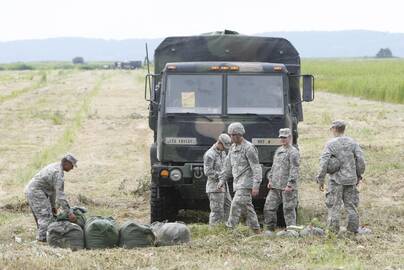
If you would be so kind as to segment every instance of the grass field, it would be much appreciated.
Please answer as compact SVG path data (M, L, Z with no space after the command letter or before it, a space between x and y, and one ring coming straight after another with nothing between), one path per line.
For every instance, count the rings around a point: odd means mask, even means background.
M317 170L319 156L325 143L330 136L328 129L331 120L337 118L348 120L347 133L359 141L365 153L368 168L365 174L365 182L361 187L361 202L360 206L361 224L368 224L374 233L355 237L337 237L331 234L324 238L276 239L252 235L246 226L241 226L234 231L227 231L223 226L211 229L205 224L190 223L194 240L189 244L180 246L138 249L134 250L116 249L72 252L68 250L56 249L35 242L35 223L27 208L22 190L32 174L43 165L57 160L67 151L74 153L79 159L78 168L65 175L65 190L72 205L85 205L90 211L90 215L111 215L121 222L130 219L145 223L149 222L149 195L148 190L149 156L148 149L152 139L147 120L147 104L143 98L143 71L94 70L90 71L33 70L29 71L0 71L0 97L9 96L18 89L29 89L0 102L0 269L288 269L404 269L404 146L404 105L385 103L321 92L317 93L315 102L304 104L305 121L300 124L301 175L300 190L300 224L315 222L324 227L326 213L323 197L313 180ZM318 88L327 89L326 81L319 77L317 82ZM47 81L39 83L44 73Z
M356 96L368 99L399 103L404 103L404 59L398 59L385 60L375 59L345 59L337 60L303 59L302 66L303 73L312 74L316 77L316 89L329 92L351 96Z

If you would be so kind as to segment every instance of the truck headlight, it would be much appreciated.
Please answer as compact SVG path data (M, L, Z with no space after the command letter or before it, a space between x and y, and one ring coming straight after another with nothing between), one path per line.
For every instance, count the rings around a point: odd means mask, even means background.
M172 181L178 181L182 179L182 173L180 169L173 169L170 171L170 175L169 176Z

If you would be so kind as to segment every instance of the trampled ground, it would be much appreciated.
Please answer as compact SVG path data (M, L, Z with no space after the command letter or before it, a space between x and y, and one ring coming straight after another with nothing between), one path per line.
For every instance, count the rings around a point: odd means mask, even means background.
M42 73L31 71L33 75L9 72L5 78L0 76L0 130L0 269L202 269L404 269L404 105L395 105L317 92L315 102L304 104L305 121L300 124L301 173L300 196L300 224L307 224L316 218L321 225L325 223L326 215L323 197L313 180L317 170L318 158L324 144L329 137L328 126L333 118L346 119L349 123L347 133L359 141L365 152L368 168L365 174L365 183L360 187L361 193L360 215L362 224L368 224L374 233L353 238L336 237L332 235L323 238L293 239L275 239L252 235L244 225L231 233L222 227L210 229L204 224L190 224L194 238L191 244L180 246L126 250L118 248L107 250L72 252L68 250L55 249L34 242L36 228L32 217L27 208L23 194L24 186L38 167L57 160L66 152L73 152L79 159L79 167L66 175L66 191L71 204L87 206L91 215L111 215L121 222L128 219L149 223L148 175L149 169L149 157L148 148L152 139L147 120L147 104L143 98L143 71L47 71L45 80Z

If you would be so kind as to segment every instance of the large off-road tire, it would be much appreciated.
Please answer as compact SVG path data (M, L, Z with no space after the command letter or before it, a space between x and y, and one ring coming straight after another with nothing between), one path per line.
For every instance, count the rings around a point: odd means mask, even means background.
M169 221L175 221L177 217L178 211L178 199L179 199L177 191L173 188L167 187L163 187L151 186L151 196L150 200L151 212L151 222L168 220Z

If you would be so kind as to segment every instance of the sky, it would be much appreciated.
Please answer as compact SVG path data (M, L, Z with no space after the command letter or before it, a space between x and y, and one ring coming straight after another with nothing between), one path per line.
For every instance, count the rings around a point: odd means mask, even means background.
M280 31L325 31L348 30L370 30L397 33L404 33L404 2L397 0L386 0L380 1L366 0L290 0L286 1L260 0L237 1L233 0L148 0L144 1L128 0L0 0L0 41L49 38L56 37L82 37L112 39L147 38L158 38L176 35L194 35L214 31L229 29L245 34Z

